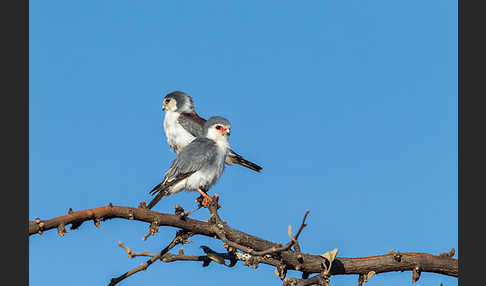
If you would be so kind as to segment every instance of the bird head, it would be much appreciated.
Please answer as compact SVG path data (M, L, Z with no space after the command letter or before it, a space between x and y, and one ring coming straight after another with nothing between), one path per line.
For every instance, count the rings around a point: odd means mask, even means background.
M163 100L162 109L166 111L181 112L194 112L195 108L194 103L191 97L187 94L183 92L179 91L175 91L166 95Z
M226 141L230 135L230 131L231 127L230 123L226 118L219 116L215 116L207 120L203 127L203 135L207 137L208 138L215 140L220 140L224 138Z

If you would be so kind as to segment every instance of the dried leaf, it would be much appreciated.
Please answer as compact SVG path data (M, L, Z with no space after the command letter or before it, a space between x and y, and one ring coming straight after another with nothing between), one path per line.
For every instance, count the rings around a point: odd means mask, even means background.
M366 282L374 275L377 273L375 271L371 271L369 272L368 273L366 278Z
M291 237L292 237L292 227L290 224L288 227L288 236Z
M329 251L321 255L320 256L327 259L330 262L332 262L335 258L338 252L338 248L336 248L331 251Z
M334 260L337 255L338 251L338 248L336 248L331 251L329 251L321 255L320 256L328 260L330 264L329 265L328 270L330 270L332 265L333 260Z

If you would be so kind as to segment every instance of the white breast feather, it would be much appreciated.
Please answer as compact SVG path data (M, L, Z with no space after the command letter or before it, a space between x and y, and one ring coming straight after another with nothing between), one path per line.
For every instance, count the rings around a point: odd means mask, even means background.
M178 122L178 117L181 113L170 111L166 111L164 121L164 129L169 146L178 154L185 146L195 139L195 137L183 128Z
M224 165L225 158L229 149L225 147L225 148L218 145L217 162L216 166L212 165L210 168L204 168L194 173L194 174L187 178L186 187L187 190L195 190L203 186L209 189L213 185L214 185L224 171L225 163Z

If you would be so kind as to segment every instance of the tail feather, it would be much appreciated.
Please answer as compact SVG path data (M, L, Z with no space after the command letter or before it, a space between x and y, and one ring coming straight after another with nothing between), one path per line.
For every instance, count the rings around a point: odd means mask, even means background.
M162 184L163 183L160 183L154 187L149 193L149 194L153 195L159 191L160 191Z
M150 194L155 195L153 194L157 194L149 203L147 207L149 209L150 209L158 203L161 199L169 194L166 188L163 188L162 183L160 183L150 191Z
M262 171L262 167L256 164L245 159L244 158L233 151L231 150L228 155L226 162L230 164L238 164L245 167L255 171L260 172L261 169Z
M162 198L171 194L171 190L170 188L174 185L187 178L195 172L196 171L191 171L193 172L182 173L184 174L179 174L174 177L170 178L164 177L164 180L152 189L149 193L153 195L157 194L155 198L151 201L147 207L150 209L162 199Z

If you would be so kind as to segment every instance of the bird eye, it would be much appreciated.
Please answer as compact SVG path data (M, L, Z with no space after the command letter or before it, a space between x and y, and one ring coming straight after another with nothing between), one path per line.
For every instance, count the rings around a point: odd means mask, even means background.
M170 101L170 99L165 99L164 102L166 104L168 104Z
M222 127L219 125L218 124L215 128L218 130L220 130Z

